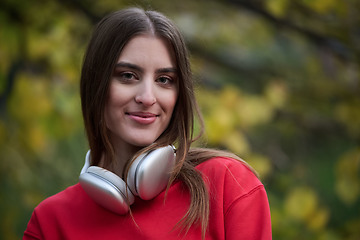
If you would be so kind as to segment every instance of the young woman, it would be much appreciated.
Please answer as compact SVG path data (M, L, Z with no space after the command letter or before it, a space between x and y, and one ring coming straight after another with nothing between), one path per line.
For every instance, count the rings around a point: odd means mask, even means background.
M36 207L24 235L24 239L242 239L271 239L271 229L269 205L264 187L252 170L244 161L232 154L216 150L189 148L194 140L193 131L195 116L201 119L194 96L192 79L186 47L183 38L172 22L160 13L136 8L131 8L112 13L101 20L94 31L85 55L81 77L81 100L84 121L90 148L79 183L45 200ZM172 145L176 146L175 154Z

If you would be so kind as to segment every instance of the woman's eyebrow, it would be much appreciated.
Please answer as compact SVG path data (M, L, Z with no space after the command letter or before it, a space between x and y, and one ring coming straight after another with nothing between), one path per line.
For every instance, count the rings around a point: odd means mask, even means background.
M177 69L172 67L168 67L170 68L161 68L157 70L156 69L156 73L177 73Z
M130 63L126 62L118 62L115 66L115 68L119 68L120 67L132 69L137 71L144 72L144 69L141 67L135 64ZM164 67L166 68L161 68L156 70L156 73L177 73L177 69L173 67Z
M122 68L127 68L135 70L142 72L143 72L143 68L142 68L139 66L138 65L126 62L118 62L115 66L115 68L124 67Z

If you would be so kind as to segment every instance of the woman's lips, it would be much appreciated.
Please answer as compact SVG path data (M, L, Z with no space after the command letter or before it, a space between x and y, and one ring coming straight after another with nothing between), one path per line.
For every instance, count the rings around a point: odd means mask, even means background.
M129 112L125 114L128 115L131 119L140 124L150 124L154 122L158 116L158 115L152 113L144 112Z

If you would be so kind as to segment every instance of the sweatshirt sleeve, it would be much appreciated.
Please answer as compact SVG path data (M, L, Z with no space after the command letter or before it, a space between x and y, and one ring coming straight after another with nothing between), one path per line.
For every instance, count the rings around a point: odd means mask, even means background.
M231 205L227 210L225 217L225 234L227 240L239 239L241 237L242 240L267 240L272 239L271 226L271 221L269 205L267 195L263 185L259 185L250 191L248 193L238 197Z
M23 236L23 240L38 240L42 239L41 234L40 226L36 215L36 211L34 211L31 217Z

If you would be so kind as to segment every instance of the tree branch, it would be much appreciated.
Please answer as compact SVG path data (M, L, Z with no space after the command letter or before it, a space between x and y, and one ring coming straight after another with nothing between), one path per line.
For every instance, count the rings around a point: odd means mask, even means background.
M0 98L0 115L3 116L6 111L7 101L7 100L11 94L12 91L14 86L16 76L18 72L22 67L23 66L23 62L21 60L17 60L12 63L8 73L6 77L6 84L3 92L1 93Z
M353 56L354 56L353 51L346 46L337 39L329 36L323 36L307 29L298 26L286 19L281 19L277 18L271 14L267 11L260 7L259 1L239 0L227 0L227 2L236 6L246 9L259 15L273 24L277 26L293 30L303 35L304 36L316 45L320 47L325 47L329 49L333 54L339 58L344 61L351 61Z

